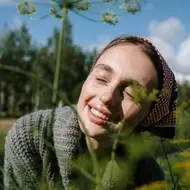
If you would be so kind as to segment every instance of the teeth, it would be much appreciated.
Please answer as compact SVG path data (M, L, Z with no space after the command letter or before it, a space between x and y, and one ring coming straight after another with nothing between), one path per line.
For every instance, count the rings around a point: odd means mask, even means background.
M104 114L93 108L91 108L91 112L96 116L102 118L100 119L108 120L108 117L104 115Z

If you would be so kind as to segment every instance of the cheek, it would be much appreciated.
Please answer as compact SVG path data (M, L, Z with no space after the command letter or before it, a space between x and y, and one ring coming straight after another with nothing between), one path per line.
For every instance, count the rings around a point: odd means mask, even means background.
M78 102L78 106L80 107L84 107L87 102L95 96L95 92L94 94L93 89L91 84L91 80L89 79L87 79L83 85L81 91Z
M84 105L85 100L88 95L87 92L86 83L84 83L82 88L80 94L78 101L78 106L81 110L81 107L85 106Z
M132 107L131 109L131 107L135 105L132 104L135 104L131 101L127 100L128 101L124 100L121 102L120 113L120 115L123 117L127 115L132 115L128 113L131 112Z

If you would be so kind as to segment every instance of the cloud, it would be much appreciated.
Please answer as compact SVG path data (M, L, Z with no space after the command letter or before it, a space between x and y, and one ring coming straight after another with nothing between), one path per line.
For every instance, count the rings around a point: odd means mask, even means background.
M157 48L163 56L170 67L174 72L177 80L181 82L185 80L189 80L190 82L190 35L185 37L184 36L185 32L185 28L181 20L177 18L173 17L172 17L162 21L152 21L149 25L148 27L150 34L148 37L153 43ZM176 46L177 43L177 48Z
M190 36L188 37L180 44L179 51L177 55L177 60L179 64L179 65L181 68L182 72L187 73L185 74L190 74Z
M173 17L171 17L166 20L161 22L154 20L150 23L149 28L149 30L152 36L154 36L170 42L170 41L175 40L180 36L178 35L182 35L184 31L184 27L180 19Z
M181 83L183 83L186 79L186 81L190 81L190 75L186 75L176 72L174 72L175 77L178 82Z

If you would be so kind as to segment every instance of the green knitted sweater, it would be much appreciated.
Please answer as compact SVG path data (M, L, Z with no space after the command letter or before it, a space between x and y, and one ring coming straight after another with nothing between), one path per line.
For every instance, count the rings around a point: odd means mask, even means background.
M30 190L34 190L39 189L42 169L42 166L47 148L44 138L45 136L50 117L51 110L42 110L24 116L18 119L13 125L6 136L5 143L4 173L4 189L7 190L19 189ZM51 156L46 175L49 187L53 189L63 189L69 185L76 176L74 177L72 168L69 161L75 159L76 155L80 155L81 149L81 134L77 119L71 108L67 107L56 109L53 130L53 141L54 151L52 151ZM138 172L136 172L136 185L142 185L142 184L164 179L162 171L153 159L148 159L150 160L141 161L141 163L137 168ZM111 186L107 185L105 181L105 189L111 189ZM83 186L77 189L84 189L86 182L84 179ZM36 134L32 134L33 131Z

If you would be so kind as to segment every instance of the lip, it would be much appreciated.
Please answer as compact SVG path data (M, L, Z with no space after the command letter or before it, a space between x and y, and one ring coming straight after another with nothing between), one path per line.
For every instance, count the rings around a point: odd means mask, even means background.
M92 115L91 108L93 107L89 106L88 107L88 115L91 122L98 125L102 125L107 123L107 121L101 118L96 116L93 114Z
M97 107L97 105L87 105L91 108L89 109L93 108L104 114L106 117L110 117L112 115L111 111L106 108L105 106L101 106Z

